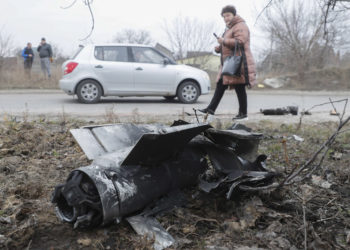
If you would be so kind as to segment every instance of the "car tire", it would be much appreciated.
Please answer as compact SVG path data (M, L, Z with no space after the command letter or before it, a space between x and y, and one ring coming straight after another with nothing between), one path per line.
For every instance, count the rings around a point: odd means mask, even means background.
M177 95L177 96L180 102L188 104L195 103L197 100L200 94L199 88L197 84L195 82L191 81L188 81L181 83L178 88Z
M88 79L83 81L78 85L76 93L78 97L79 102L87 104L91 104L99 102L100 99L102 94L102 89L100 85L97 81Z
M175 99L176 96L163 96L167 101L171 101Z

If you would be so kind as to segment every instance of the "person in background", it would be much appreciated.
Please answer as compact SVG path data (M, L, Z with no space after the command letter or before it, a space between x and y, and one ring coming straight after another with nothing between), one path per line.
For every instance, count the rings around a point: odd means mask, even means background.
M205 113L214 114L222 98L226 88L235 89L239 104L238 114L232 120L244 120L248 119L247 112L247 100L246 87L250 88L252 86L256 83L256 69L254 60L250 48L250 34L249 29L244 20L240 16L236 14L236 8L230 4L222 9L221 15L226 25L226 29L222 37L217 37L218 46L214 48L216 52L221 54L221 63L220 70L217 77L217 85L212 99L209 105L203 109L198 109L198 111ZM243 60L240 77L224 75L221 74L223 63L227 57L233 54L233 50L235 46L236 40L243 49L244 47L245 56L243 54Z
M51 64L53 60L52 57L53 55L51 45L46 43L46 39L42 37L40 45L38 46L37 50L39 53L40 60L41 64L41 68L45 76L47 72L47 74L49 78L51 77L51 73L50 64Z
M32 48L32 44L29 42L28 42L26 47L22 50L22 56L24 59L24 69L26 73L30 76L31 72L31 70L34 58L34 54Z

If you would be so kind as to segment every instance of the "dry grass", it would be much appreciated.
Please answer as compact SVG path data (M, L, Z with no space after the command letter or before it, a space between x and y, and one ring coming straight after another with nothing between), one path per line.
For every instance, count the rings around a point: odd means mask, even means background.
M287 73L275 72L265 73L257 72L259 73L257 81L258 83L262 83L265 79L270 78L282 78L289 79L288 84L282 88L284 89L307 90L329 90L333 91L338 90L344 90L348 91L350 88L350 65L344 65L341 67L330 67L322 69L313 69L307 72L305 72L304 81L300 82L299 78L297 73L293 72L285 72Z
M51 65L51 69L52 75L49 80L43 73L38 70L33 69L30 76L26 73L21 65L17 65L9 69L4 69L0 70L0 89L58 89L58 82L62 75L61 70L61 65Z
M104 118L105 123L109 124L110 123L119 123L120 121L119 117L117 113L117 110L114 104L113 106L105 109L105 113Z

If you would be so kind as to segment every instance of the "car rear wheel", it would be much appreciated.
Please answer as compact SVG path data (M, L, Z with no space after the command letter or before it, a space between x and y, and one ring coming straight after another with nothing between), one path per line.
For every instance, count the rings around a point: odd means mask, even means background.
M196 102L199 96L199 88L197 84L191 81L187 81L182 83L181 83L178 89L177 96L180 102L188 104Z
M102 94L102 89L99 83L93 80L83 80L78 86L77 90L77 94L79 102L85 103L88 104L95 103L99 102L100 99Z

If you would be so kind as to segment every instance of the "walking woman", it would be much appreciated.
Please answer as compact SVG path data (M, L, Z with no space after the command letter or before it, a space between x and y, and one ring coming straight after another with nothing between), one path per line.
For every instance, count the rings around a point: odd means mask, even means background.
M221 54L221 64L217 79L217 85L212 99L209 105L203 109L199 109L200 112L214 114L222 98L224 93L227 88L234 88L236 92L239 104L238 114L232 120L238 120L247 119L247 100L246 87L250 87L254 85L256 80L256 72L255 63L250 48L250 33L248 27L245 22L240 16L236 14L236 7L229 5L223 8L221 14L226 25L226 29L222 37L218 37L217 40L219 44L215 49L216 52ZM243 59L240 76L233 76L223 75L221 73L224 60L233 54L233 51L236 41L243 50L238 50L236 55L243 55Z

